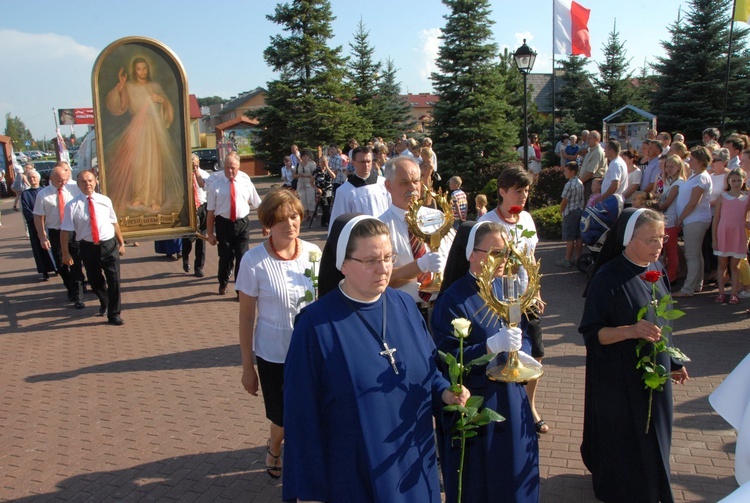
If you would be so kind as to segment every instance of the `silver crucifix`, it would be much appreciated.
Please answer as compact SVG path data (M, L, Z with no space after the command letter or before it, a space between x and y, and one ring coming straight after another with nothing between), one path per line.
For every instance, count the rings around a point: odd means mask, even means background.
M397 369L395 359L393 355L397 350L396 348L389 348L387 343L383 342L384 351L382 351L378 354L387 358L395 373L398 375L399 373Z

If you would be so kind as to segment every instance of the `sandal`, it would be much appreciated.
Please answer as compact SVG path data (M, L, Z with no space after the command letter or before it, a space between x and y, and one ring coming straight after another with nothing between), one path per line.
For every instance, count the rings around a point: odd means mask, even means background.
M722 293L718 295L717 296L715 299L715 303L720 303L718 304L724 303L726 298L725 294Z
M268 475L273 479L278 479L281 477L282 467L278 466L278 463L281 456L281 452L279 455L273 455L270 450L270 438L267 443L267 455L274 459L274 464L273 466L266 464L265 468Z
M543 419L540 419L539 421L535 423L535 428L537 433L541 434L545 434L549 431L549 427Z
M728 304L733 305L739 304L739 299L737 295L733 294L732 293L729 297L729 299Z

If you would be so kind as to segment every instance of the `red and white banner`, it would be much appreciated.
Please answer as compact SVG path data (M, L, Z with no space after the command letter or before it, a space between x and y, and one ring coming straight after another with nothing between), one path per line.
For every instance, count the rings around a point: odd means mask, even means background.
M553 27L554 37L554 53L564 55L583 55L591 58L591 47L588 26L590 11L577 2L570 0L554 0L554 23Z
M71 125L94 124L94 115L93 108L77 108L73 109L58 109L59 123L61 125Z

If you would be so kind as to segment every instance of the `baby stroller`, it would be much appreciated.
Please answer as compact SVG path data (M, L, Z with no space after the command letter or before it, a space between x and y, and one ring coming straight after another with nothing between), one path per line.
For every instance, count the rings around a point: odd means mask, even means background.
M606 238L607 233L614 224L622 211L624 203L621 195L614 194L592 206L585 208L582 214L580 223L581 237L583 242L591 253L581 255L577 261L576 266L580 271L588 274L597 258L603 244Z

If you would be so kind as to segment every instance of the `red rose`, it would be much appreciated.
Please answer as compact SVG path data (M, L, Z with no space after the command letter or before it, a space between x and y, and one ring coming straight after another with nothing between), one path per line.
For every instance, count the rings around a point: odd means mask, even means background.
M517 215L521 213L523 211L523 207L518 205L514 205L516 206L511 206L508 211L509 211L509 214L513 215Z
M644 275L640 276L643 280L650 283L657 283L662 276L662 273L658 271L652 270L651 271L647 271Z

